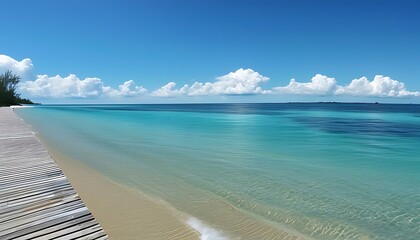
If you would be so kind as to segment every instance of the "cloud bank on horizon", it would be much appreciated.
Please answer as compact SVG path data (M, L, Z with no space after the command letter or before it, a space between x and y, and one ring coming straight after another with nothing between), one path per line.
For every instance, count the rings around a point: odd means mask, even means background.
M120 85L118 89L115 89L105 85L101 79L96 77L81 79L74 74L70 74L66 77L62 77L58 75L54 76L50 76L46 74L34 76L33 72L34 68L31 59L27 58L20 61L16 60L9 56L5 55L0 55L0 71L3 72L10 69L15 74L21 76L21 82L19 85L20 92L29 96L36 97L67 98L88 98L111 97L133 97L145 94L147 90L141 86L136 86L133 80L129 80Z
M309 82L299 82L292 78L287 86L280 86L269 89L262 89L261 84L270 80L268 78L251 69L239 69L222 76L216 78L214 82L196 82L191 85L186 84L179 88L176 88L176 82L170 82L154 91L150 92L145 88L141 86L137 86L133 80L124 81L117 89L105 85L103 81L99 78L94 77L82 79L73 74L66 77L57 76L50 76L46 74L35 76L33 72L34 68L31 59L27 58L19 61L9 56L0 54L0 71L11 70L12 72L21 76L22 80L19 86L20 92L30 97L63 98L120 98L146 96L161 97L228 95L292 95L315 96L341 96L364 97L387 97L391 98L420 97L420 92L407 90L404 83L382 75L377 75L371 81L365 77L352 80L349 84L344 86L338 85L336 79L320 74L316 74Z

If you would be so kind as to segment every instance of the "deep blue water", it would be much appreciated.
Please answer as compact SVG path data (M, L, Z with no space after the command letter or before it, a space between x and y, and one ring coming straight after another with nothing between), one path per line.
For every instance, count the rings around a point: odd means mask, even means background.
M113 179L155 197L161 198L178 210L200 219L211 226L220 228L231 238L239 237L240 231L222 223L223 214L211 215L211 206L219 200L261 222L315 239L420 239L420 105L311 103L289 104L210 104L122 105L86 105L42 106L17 110L18 114L36 130L47 143L64 154L80 160Z

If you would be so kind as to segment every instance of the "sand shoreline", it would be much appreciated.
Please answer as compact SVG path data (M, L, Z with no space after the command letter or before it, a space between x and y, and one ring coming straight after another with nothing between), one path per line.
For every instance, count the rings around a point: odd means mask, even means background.
M146 239L200 239L199 233L183 222L182 217L163 204L153 200L137 191L130 189L111 180L101 174L75 159L65 156L48 146L42 141L50 154L65 174L74 188L100 224L111 239L139 239L139 237Z

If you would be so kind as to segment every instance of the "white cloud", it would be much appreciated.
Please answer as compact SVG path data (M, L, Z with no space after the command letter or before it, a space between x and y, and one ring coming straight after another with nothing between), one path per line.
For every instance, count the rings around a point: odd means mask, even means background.
M180 89L175 89L176 83L174 82L170 82L168 83L152 93L151 95L153 96L164 97L171 97L183 95L187 94L187 90L189 87L188 85L184 85L184 87Z
M271 93L276 94L310 95L324 96L330 95L343 95L361 97L401 97L420 96L420 92L411 92L406 89L404 83L394 80L389 77L378 75L375 76L373 81L369 81L366 77L352 80L349 85L343 86L338 85L335 79L319 74L317 74L312 78L310 82L296 82L293 78L287 86L283 87L274 87Z
M191 86L187 84L182 87L178 89L175 89L176 83L171 82L160 88L152 93L153 96L169 97L183 95L194 96L217 95L229 95L252 94L261 94L266 93L259 85L264 82L269 80L269 78L263 76L251 69L243 69L241 68L236 71L220 77L216 78L216 82L208 82L204 83L196 82Z
M51 77L47 75L38 75L36 80L23 82L20 85L20 90L28 95L38 97L48 97L65 98L69 97L84 98L107 97L132 97L144 94L147 90L140 86L136 86L133 80L126 81L124 84L120 85L118 90L104 85L104 84L100 78L89 78L81 79L72 73L66 77L62 77L58 75Z
M133 80L129 80L120 85L119 86L119 90L116 90L109 87L105 87L104 86L103 91L107 96L114 97L133 97L143 95L147 93L147 89L141 86L136 86L134 81Z
M269 80L269 78L263 76L251 69L245 70L241 68L236 71L223 76L217 78L217 82L213 83L213 90L215 94L254 94L263 93L263 91L259 85L261 83ZM206 88L206 84L204 84L204 88ZM199 87L196 88L200 89Z
M335 78L330 78L326 76L320 74L316 74L311 80L310 82L305 82L303 83L295 81L295 79L291 79L290 83L284 87L274 87L272 93L283 94L309 95L330 95L335 90L336 86L336 82Z
M22 81L30 80L31 77L33 77L32 72L34 68L34 67L31 60L32 59L26 58L20 61L18 61L6 55L0 54L0 74L4 73L6 70L10 70L14 74L16 74L20 76Z
M79 79L76 75L72 74L66 77L62 77L58 75L51 77L45 74L36 76L33 75L34 66L29 58L18 61L6 55L0 54L0 73L10 69L15 74L21 76L21 82L19 85L20 92L32 97L45 97L66 98L70 97L85 98L110 97L133 97L145 94L147 90L141 86L136 86L133 80L126 81L116 89L105 85L100 78L93 77L91 78Z
M361 78L352 80L350 84L346 86L338 86L335 92L336 95L366 96L389 97L401 97L416 96L420 96L420 92L411 92L406 90L404 83L394 80L389 77L384 76L380 75L376 75L373 81L369 81L365 76Z
M80 98L120 98L141 96L145 95L163 97L190 96L229 95L264 94L283 95L281 94L299 95L328 96L381 97L420 97L420 91L408 91L403 83L386 76L376 75L371 82L365 77L353 80L347 85L342 86L337 84L335 78L325 76L317 73L309 82L298 82L292 78L287 86L283 86L275 87L270 90L260 88L262 84L270 79L251 69L240 69L217 78L214 82L196 82L191 85L186 84L179 88L176 88L176 82L170 82L153 92L148 94L148 90L141 86L136 86L133 80L126 81L117 88L113 88L109 86L105 86L104 82L99 78L94 77L82 79L71 73L68 77L42 75L34 76L34 68L31 59L27 58L20 61L14 59L6 55L0 54L0 74L6 70L10 70L22 77L22 80L19 86L19 90L27 97Z
M76 75L72 74L64 78L58 75L51 77L47 75L39 75L35 81L27 81L20 84L20 90L32 96L43 97L98 97L102 95L104 87L102 81L98 78L87 78L83 80L79 79Z

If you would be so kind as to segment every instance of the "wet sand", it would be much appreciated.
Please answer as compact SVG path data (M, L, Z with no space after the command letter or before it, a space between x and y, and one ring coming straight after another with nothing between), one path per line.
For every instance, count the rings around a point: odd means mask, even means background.
M181 220L183 216L176 213L163 204L153 200L145 196L140 193L114 182L74 159L64 156L50 148L46 148L63 171L73 186L89 209L111 239L200 239L199 233L192 229Z

